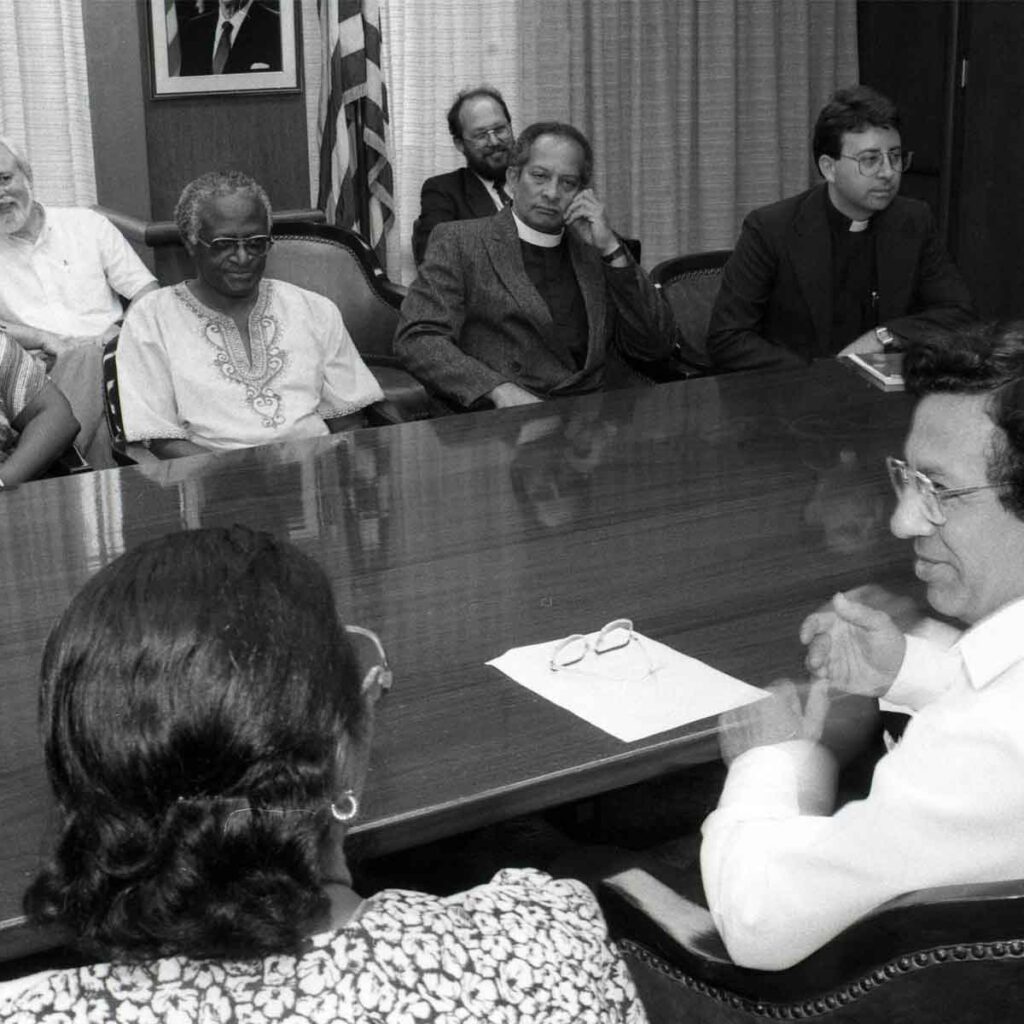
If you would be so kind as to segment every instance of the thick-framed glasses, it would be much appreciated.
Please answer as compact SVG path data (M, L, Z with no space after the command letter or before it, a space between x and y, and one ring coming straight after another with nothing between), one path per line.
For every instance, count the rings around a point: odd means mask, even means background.
M345 625L345 630L352 637L359 638L364 642L354 644L359 668L363 674L362 691L374 705L385 692L391 689L393 684L393 674L388 662L387 655L379 636L373 631L360 625Z
M214 257L221 258L234 254L240 245L249 256L258 257L266 255L273 243L272 237L265 234L258 234L240 238L218 237L208 241L202 238L197 237L197 241L208 250Z
M886 464L891 482L898 498L902 499L907 493L912 493L918 498L926 518L935 526L944 526L948 519L944 505L949 500L982 491L1001 487L1002 483L956 488L942 488L937 485L925 474L909 466L905 461L892 457L886 457Z
M655 667L647 650L634 630L631 619L621 618L607 623L592 641L589 636L582 634L574 634L557 642L549 657L549 668L553 673L575 668L592 654L596 658L617 651L621 651L634 644L641 650L648 665L644 678L655 672Z
M472 143L476 145L482 144L488 141L493 136L496 141L502 142L506 142L510 140L512 136L512 131L510 125L503 125L479 130L468 134L465 138Z
M907 171L911 165L914 151L905 151L895 148L886 152L879 150L868 151L855 155L840 154L840 159L846 159L856 161L860 174L871 177L880 174L887 159L893 172L900 173Z

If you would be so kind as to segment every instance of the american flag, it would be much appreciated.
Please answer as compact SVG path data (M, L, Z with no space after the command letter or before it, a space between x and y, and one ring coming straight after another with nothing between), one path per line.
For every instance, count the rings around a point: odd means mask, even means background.
M379 0L318 0L324 70L320 98L320 176L318 204L325 211L328 221L359 232L375 250L383 267L386 263L386 234L394 219L393 174L389 148L387 99L381 64L381 37Z

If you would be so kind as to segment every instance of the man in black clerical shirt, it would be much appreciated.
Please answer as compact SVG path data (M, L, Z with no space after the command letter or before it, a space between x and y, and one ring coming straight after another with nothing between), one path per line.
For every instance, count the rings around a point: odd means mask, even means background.
M867 86L839 90L821 112L814 127L813 154L825 183L803 193L751 212L745 220L739 240L725 268L709 326L708 353L715 368L725 370L801 364L814 358L858 352L877 352L922 338L937 328L953 328L972 320L974 313L968 290L940 242L932 216L925 203L898 196L902 173L910 166L911 154L902 147L900 114L893 103Z
M513 149L506 174L512 205L488 218L439 224L433 231L421 269L403 304L394 347L412 372L446 400L463 408L525 404L549 397L595 391L604 385L606 360L611 353L646 361L669 357L679 336L670 308L610 228L603 205L589 186L593 162L590 143L574 126L545 121L525 128Z
M438 223L490 216L510 201L505 186L505 176L514 139L508 107L499 91L488 84L460 91L448 112L447 124L455 146L465 159L466 167L426 179L421 190L421 212L413 227L412 248L416 265L422 262L431 231Z

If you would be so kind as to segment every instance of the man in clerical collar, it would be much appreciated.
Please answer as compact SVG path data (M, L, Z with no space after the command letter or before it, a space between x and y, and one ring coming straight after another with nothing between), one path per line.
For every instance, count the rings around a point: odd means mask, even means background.
M816 120L813 137L813 156L824 183L806 192L756 210L747 216L735 249L723 271L720 290L711 317L707 347L713 366L722 370L791 365L834 355L897 350L939 328L956 328L972 320L974 313L969 291L941 244L931 212L923 202L898 196L902 175L910 166L912 154L903 147L899 112L892 102L864 85L837 91Z
M412 245L416 265L422 262L430 234L437 223L490 216L510 201L505 185L505 176L514 139L509 110L501 93L488 84L461 90L447 113L447 123L455 148L465 157L466 167L428 178L421 188L421 214L414 223Z
M506 176L512 205L489 218L439 224L432 233L424 261L402 307L394 348L412 372L451 404L464 408L526 404L557 396L596 391L604 385L606 361L611 354L649 361L670 357L679 336L670 308L609 226L604 207L590 186L593 158L590 142L574 127L557 122L541 122L524 129L512 151Z

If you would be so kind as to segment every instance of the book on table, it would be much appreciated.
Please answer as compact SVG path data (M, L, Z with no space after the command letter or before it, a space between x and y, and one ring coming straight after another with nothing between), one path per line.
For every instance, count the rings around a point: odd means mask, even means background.
M899 352L878 352L876 353L866 353L850 354L842 357L859 374L884 391L904 391L904 383L902 372L903 354Z

